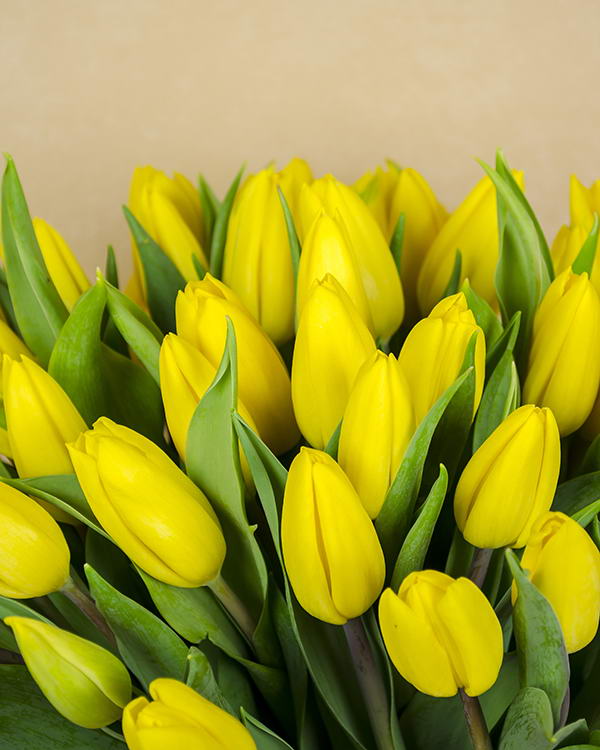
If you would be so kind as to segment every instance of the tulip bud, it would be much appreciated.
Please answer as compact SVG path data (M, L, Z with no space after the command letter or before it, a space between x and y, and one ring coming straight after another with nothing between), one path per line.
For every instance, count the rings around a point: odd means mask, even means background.
M302 186L306 183L310 184L313 179L311 168L305 160L295 157L279 172L278 177L279 186L284 194L287 203L291 211L296 223L299 209L299 197Z
M468 277L472 288L492 306L497 307L494 278L499 253L496 191L490 178L486 176L480 181L448 219L435 238L425 257L418 279L417 294L420 307L423 313L430 311L443 295L452 273L456 257L456 251L460 249L462 261L461 282ZM523 188L523 174L514 170L512 174L521 189Z
M396 475L407 445L414 431L414 419L409 388L403 373L394 356L377 351L363 366L357 377L345 410L340 436L338 455L339 464L350 479L370 517L375 518L379 514L389 488Z
M375 343L368 329L347 294L335 278L328 274L324 279L314 284L303 309L296 338L292 367L292 397L296 418L302 433L313 447L324 448L342 419L357 373L363 364L375 351Z
M48 273L53 284L67 309L71 310L80 297L90 286L89 281L68 245L60 234L46 222L39 218L33 218L33 225L35 233Z
M301 188L300 198L300 233L304 241L317 216L324 210L342 226L357 264L367 298L376 335L388 340L402 322L404 307L403 293L399 275L385 238L371 213L361 198L350 188L329 175Z
M230 317L235 331L238 367L238 390L241 401L249 408L261 437L276 454L284 453L297 443L300 436L293 414L290 377L280 354L265 332L245 308L237 296L221 282L207 274L203 280L189 283L184 292L179 292L176 303L177 332L182 338L194 345L213 367L213 373L219 367L225 345L227 330L226 318Z
M573 174L570 179L570 210L571 224L582 226L589 231L593 223L593 214L596 213L600 214L600 180L595 181L588 189Z
M21 354L31 358L32 356L28 348L18 335L14 332L4 320L0 320L0 357L5 354L14 359L18 359ZM2 366L2 359L0 359L0 370Z
M527 544L534 522L550 508L557 484L560 466L560 438L555 419L550 409L525 405L510 414L494 431L472 456L460 477L454 498L454 511L457 524L467 541L480 548L521 547Z
M347 293L364 321L372 332L373 326L369 305L363 284L359 266L343 224L335 220L322 211L315 219L304 240L298 273L297 292L297 317L300 317L313 283L329 273L335 278Z
M360 196L366 204L380 227L388 243L395 227L392 223L391 214L391 207L392 197L400 174L403 171L393 164L388 164L388 170L378 166L374 171L368 171L354 183L353 188Z
M7 484L0 483L0 526L2 530L0 537L0 595L11 598L22 599L47 595L60 589L69 577L70 552L59 526L46 510L28 496Z
M573 519L559 512L548 512L539 517L533 527L520 564L533 583L551 604L562 628L567 652L572 653L582 649L591 642L597 632L600 615L600 553L586 531ZM513 599L517 591L513 588Z
M123 713L123 734L130 750L154 750L181 747L192 750L256 750L256 746L248 730L234 717L199 694L192 688L174 679L161 678L153 680L149 688L152 702L141 696L128 704Z
M283 344L294 335L294 276L288 235L283 210L277 189L279 185L279 176L270 167L249 178L238 193L231 212L224 252L222 278L225 284L235 291L246 307L277 345Z
M600 337L600 299L586 273L574 274L569 268L557 277L548 288L535 315L527 375L524 383L523 396L525 401L552 409L562 436L570 434L583 424L591 412L600 383L600 349L597 344Z
M412 396L416 425L420 423L437 400L460 374L466 352L472 336L476 335L474 359L475 379L474 414L477 409L482 396L485 373L485 338L482 330L477 324L464 296L461 292L441 300L427 317L415 325L408 335L399 354L398 361L406 377Z
M120 718L123 709L131 698L131 681L127 670L120 660L107 650L94 643L48 623L24 617L11 616L4 619L5 623L12 628L20 651L31 675L44 695L57 711L72 722L86 728L98 728L106 726Z
M304 447L291 463L284 496L281 527L283 555L288 576L295 595L302 607L314 617L332 624L341 624L364 613L373 603L381 591L385 576L385 564L383 554L373 525L350 481L336 462L327 453Z
M436 697L451 697L462 687L469 696L477 696L488 690L496 681L502 664L503 646L501 626L489 602L479 588L470 579L462 578L455 579L434 569L410 573L403 581L397 595L390 588L384 591L379 602L379 620L386 649L397 671L421 692Z
M78 480L96 518L115 542L140 568L158 580L178 587L193 588L207 584L218 576L225 556L225 543L218 520L206 497L166 454L151 441L132 430L103 417L94 423L94 428L82 434L76 442L68 446Z
M179 454L185 462L188 429L197 405L214 380L217 369L199 350L180 336L168 333L161 346L159 360L160 382L167 426ZM238 399L238 411L245 421L258 433L255 423L244 404Z
M204 268L209 266L201 245L204 231L200 200L197 192L187 178L177 172L172 179L164 173L149 166L136 168L133 175L130 189L129 208L139 222L175 265L186 280L197 278L197 273L193 260L194 255ZM138 274L141 267L138 251L134 243L134 258Z
M6 420L13 460L20 476L27 477L72 473L73 469L66 445L86 429L86 424L69 398L60 386L48 373L26 356L21 356L17 362L5 354L3 364L3 389Z

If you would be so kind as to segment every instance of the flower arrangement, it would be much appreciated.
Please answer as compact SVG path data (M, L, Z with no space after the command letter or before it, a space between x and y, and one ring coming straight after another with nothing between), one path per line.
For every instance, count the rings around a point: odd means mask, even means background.
M507 750L600 747L600 398L600 262L597 258L600 182L588 189L571 179L571 224L560 229L551 250L523 191L523 178L500 153L473 190L450 215L419 172L390 163L347 186L329 174L316 180L303 160L236 179L220 201L202 175L196 188L185 178L146 167L135 170L125 214L133 239L134 276L122 286L112 248L92 285L59 232L44 221L31 218L14 163L8 156L2 187L0 510L0 746L15 750L68 749L195 750Z

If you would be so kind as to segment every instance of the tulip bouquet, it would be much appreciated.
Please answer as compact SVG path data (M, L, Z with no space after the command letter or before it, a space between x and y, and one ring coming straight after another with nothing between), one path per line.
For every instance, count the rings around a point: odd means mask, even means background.
M600 182L589 189L571 180L571 224L561 229L551 250L523 191L523 177L498 153L495 168L482 163L484 178L450 215L419 173L390 163L347 186L330 175L316 179L302 160L235 179L221 201L201 175L197 186L149 167L135 170L125 216L133 238L134 276L121 286L113 249L92 285L59 233L41 219L31 219L13 160L8 157L2 187L0 517L0 748L19 750L281 750L538 750L600 748L600 263L598 253Z

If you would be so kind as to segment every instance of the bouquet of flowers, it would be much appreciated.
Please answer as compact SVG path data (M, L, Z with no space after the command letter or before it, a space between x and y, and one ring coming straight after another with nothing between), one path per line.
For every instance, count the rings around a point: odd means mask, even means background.
M390 162L347 186L330 175L316 179L301 159L245 177L240 172L221 201L201 175L196 188L180 173L171 177L149 166L135 170L124 215L132 234L133 276L121 285L113 248L91 284L62 236L44 220L31 218L14 163L8 156L2 185L0 518L0 747L12 750L253 750L540 750L600 747L600 260L596 259L600 186L571 182L571 223L560 230L551 250L523 191L523 178L498 151L495 168L482 162L482 180L450 215L420 173Z

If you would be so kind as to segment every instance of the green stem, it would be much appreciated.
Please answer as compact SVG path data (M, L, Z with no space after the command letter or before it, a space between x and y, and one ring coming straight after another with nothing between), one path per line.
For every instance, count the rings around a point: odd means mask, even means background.
M473 750L493 750L491 741L480 703L477 697L468 696L461 688L459 692L462 702L467 727L470 737Z
M362 618L360 617L348 621L343 627L353 662L358 682L360 686L379 750L395 750L391 734L389 705L388 698L381 674L376 664Z
M82 590L76 585L72 578L69 578L62 588L61 591L96 627L104 636L112 648L116 649L117 645L115 637L104 617L98 609L92 599Z
M256 627L256 623L244 604L227 583L222 576L218 576L215 580L208 584L208 586L229 613L249 642L253 643L253 637Z
M492 557L493 550L488 548L477 548L473 558L469 575L470 579L481 589L483 586Z
M110 729L109 727L100 727L101 731L107 735L119 741L120 742L124 743L126 742L122 734Z

